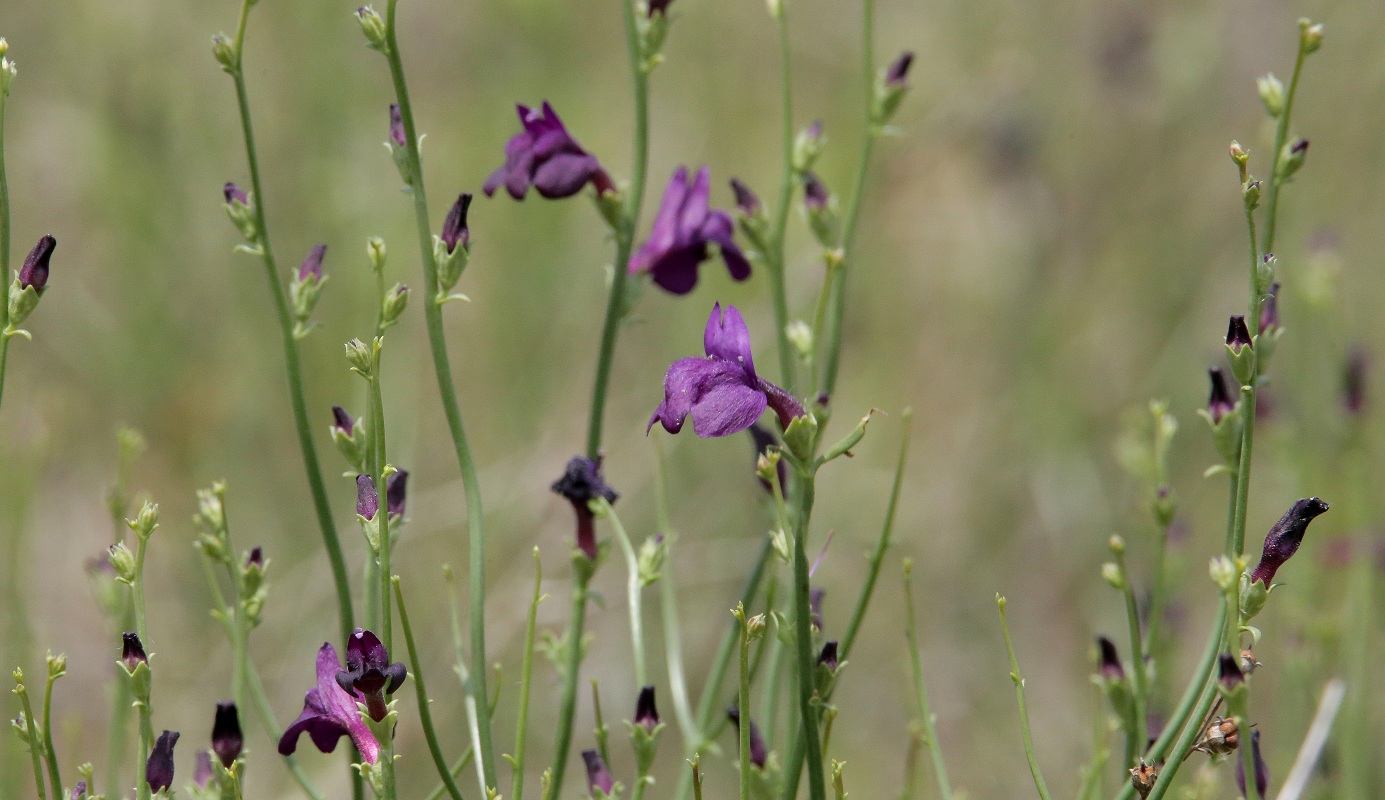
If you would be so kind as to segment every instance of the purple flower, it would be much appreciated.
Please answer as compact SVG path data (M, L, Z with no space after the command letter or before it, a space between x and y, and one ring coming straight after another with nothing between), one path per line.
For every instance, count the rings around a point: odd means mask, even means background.
M714 307L704 333L705 358L689 357L674 362L667 371L664 382L664 398L651 417L647 430L657 421L670 433L679 433L688 414L692 416L694 432L704 438L730 435L750 427L768 407L775 411L782 427L787 428L791 420L804 414L801 404L784 390L758 377L753 364L748 330L740 313L734 306L727 306L724 314L718 302Z
M127 671L133 672L136 667L147 662L147 655L137 634L133 632L125 632L122 636L122 652L121 661Z
M263 570L264 566L264 561L263 548L260 546L255 546L248 553L246 561L246 568L255 567Z
M739 281L747 280L751 271L750 264L733 239L733 220L725 211L709 209L709 168L703 165L689 187L687 169L680 166L671 177L648 239L631 258L628 267L630 274L649 272L656 284L670 293L682 295L690 292L697 283L699 265L709 257L708 244L716 244L733 279Z
M643 686L637 698L637 704L633 722L637 725L641 726L649 733L660 724L660 720L655 701L655 686Z
M208 787L213 777L213 772L210 754L209 750L198 750L195 756L193 778L193 782L196 787L204 789Z
M211 748L216 754L224 767L229 770L241 753L243 745L243 736L239 721L237 708L234 702L224 702L217 705L211 737Z
M612 792L614 785L614 780L597 750L592 749L581 752L586 766L589 793L590 791L594 796L597 789L608 795Z
M835 672L838 666L839 660L839 645L837 641L833 640L825 643L817 659L817 664L826 667L829 672Z
M1098 636L1097 641L1099 656L1098 661L1099 672L1103 680L1114 682L1124 681L1125 673L1114 642L1105 636Z
M322 263L327 246L322 243L312 248L298 270L297 277L299 282L307 281L310 277L320 283L323 279Z
M387 489L386 494L387 511L393 517L402 517L405 511L408 471L404 470L398 470L390 475L386 480Z
M1243 348L1251 346L1252 342L1244 316L1237 315L1230 318L1226 341L1226 345L1236 353L1240 353Z
M334 427L341 430L348 437L352 435L356 423L346 410L340 406L333 406L332 411L334 422Z
M1219 685L1225 690L1229 691L1245 683L1245 677L1240 665L1239 658L1231 653L1227 652L1219 655L1218 670L1218 677Z
M403 124L401 111L398 104L391 104L389 108L390 126L389 134L392 141L399 147L405 147L407 144L405 129Z
M173 751L180 734L177 731L164 730L155 742L153 749L148 758L146 766L146 780L151 791L155 793L167 789L171 786L174 775L174 764Z
M1234 410L1235 405L1231 398L1226 382L1226 375L1220 367L1213 367L1208 370L1211 387L1207 410L1213 424L1219 423L1226 415Z
M1270 530L1263 546L1261 559L1250 577L1251 583L1261 581L1267 586L1271 584L1278 570L1299 548L1308 525L1312 520L1329 509L1329 505L1316 497L1298 500Z
M21 268L18 273L17 278L20 288L27 288L32 287L36 293L42 293L46 285L49 275L51 256L56 246L56 239L50 235L44 235L26 257Z
M1281 284L1273 282L1270 286L1262 302L1260 315L1258 332L1263 333L1272 328L1279 328L1280 320L1277 301L1277 294Z
M585 151L568 132L546 100L538 112L523 105L516 106L524 130L510 139L506 146L506 161L484 182L483 191L490 197L502 184L514 199L523 200L531 184L544 198L557 199L574 196L590 182L594 182L599 192L614 190L614 185L596 158Z
M751 763L757 768L764 769L768 758L768 752L762 736L754 721L750 719L749 724L749 755ZM734 704L727 708L727 716L733 723L738 733L740 728L741 718L738 706Z
M576 456L569 460L563 476L552 485L551 489L569 500L573 507L577 520L576 545L588 558L595 560L598 554L594 526L594 517L589 506L591 500L601 497L612 504L620 497L615 490L603 480L600 461L583 456Z
M239 203L240 205L249 206L249 199L247 193L233 182L227 182L223 188L223 195L227 204Z
M757 195L744 183L738 179L732 178L730 183L738 210L748 217L753 217L763 212L763 206Z
M384 695L393 693L401 686L407 675L407 669L402 662L390 663L388 651L375 634L358 627L348 641L346 655L346 670L336 672L336 680L342 689L363 699L367 707L367 713L377 722L384 718L387 712Z
M830 199L829 191L817 175L810 171L803 172L804 198L805 207L810 211L822 211L828 206Z
M368 521L374 520L379 508L379 497L374 481L368 474L358 474L356 480L358 489L357 514Z
M667 15L667 11L673 0L649 0L648 5L648 17L652 18L657 14L662 14Z
M88 796L88 787L87 782L83 780L84 781L78 781L74 786L70 794L71 800L85 800Z
M324 643L318 652L316 662L316 686L305 693L303 712L286 730L279 742L278 749L281 755L290 755L295 752L300 734L307 732L314 745L323 753L332 753L342 735L350 736L366 763L373 764L378 761L380 746L360 717L355 698L337 683L337 674L341 671L336 652L330 643Z
M1252 730L1251 735L1252 758L1255 772L1255 780L1258 796L1262 798L1266 797L1269 780L1268 767L1261 755L1259 742L1260 736L1259 730ZM1236 779L1241 797L1246 797L1246 780L1244 762L1242 758L1236 758Z
M454 253L459 244L465 251L469 243L469 230L467 224L467 213L473 198L471 193L462 193L446 215L440 237L449 254Z
M912 51L903 51L886 70L885 79L886 85L891 88L904 88L907 84L907 77L915 55Z

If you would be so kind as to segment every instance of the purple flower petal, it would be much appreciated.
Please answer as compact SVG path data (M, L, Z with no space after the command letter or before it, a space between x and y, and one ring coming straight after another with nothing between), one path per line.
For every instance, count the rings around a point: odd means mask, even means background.
M701 395L694 404L691 411L694 433L703 438L724 436L744 430L757 421L767 407L767 400L763 392L744 383L744 374L738 369L720 369L714 374L707 375L700 387ZM724 365L726 362L708 362Z
M735 306L728 305L724 310L716 302L704 332L704 349L707 355L741 365L753 386L756 378L748 329L742 316Z
M600 165L596 157L586 154L560 153L542 162L534 171L532 183L539 194L547 199L560 199L572 196L580 192L600 170Z
M681 295L689 293L695 287L699 277L698 267L707 255L705 246L696 246L664 251L660 254L648 270L655 284L672 294Z
M379 744L360 718L355 699L337 684L335 675L342 670L335 650L330 643L324 643L318 652L316 663L317 685L305 694L304 709L281 737L278 748L281 755L290 755L295 751L299 735L307 731L316 748L325 753L332 753L341 735L349 735L366 763L375 764L379 757Z

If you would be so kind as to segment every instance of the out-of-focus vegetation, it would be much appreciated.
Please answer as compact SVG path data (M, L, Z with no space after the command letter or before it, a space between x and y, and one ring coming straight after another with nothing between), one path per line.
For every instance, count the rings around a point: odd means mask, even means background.
M837 531L821 570L828 628L844 626L885 506L903 406L914 407L914 446L893 549L874 610L839 688L832 747L857 798L893 797L904 777L912 708L897 562L914 558L924 664L953 781L974 797L1025 797L1028 787L993 594L1006 593L1040 755L1055 792L1069 796L1092 739L1091 637L1124 626L1121 599L1097 577L1111 532L1125 535L1136 574L1149 557L1150 525L1116 450L1124 420L1161 396L1182 422L1172 455L1182 581L1174 618L1184 665L1194 656L1215 596L1203 566L1222 546L1225 480L1200 477L1216 455L1197 416L1228 315L1244 310L1245 229L1227 143L1238 138L1264 173L1273 130L1255 94L1254 77L1291 66L1299 15L1326 23L1327 43L1304 72L1293 129L1313 142L1308 162L1284 195L1279 238L1284 326L1258 442L1248 548L1296 497L1318 494L1332 503L1266 613L1254 709L1271 769L1286 773L1324 679L1338 673L1345 569L1382 520L1367 459L1348 461L1338 385L1351 346L1382 352L1385 140L1385 29L1374 3L880 2L878 52L916 51L911 93L876 157L850 292L838 422L883 408L853 461L832 466L819 483L817 531ZM5 134L17 257L43 232L59 238L48 294L11 351L0 437L3 662L38 671L45 648L69 654L54 731L66 762L103 761L106 694L118 645L86 589L83 566L112 540L104 496L113 476L118 425L140 429L150 444L132 485L162 505L164 523L150 551L150 631L158 655L157 722L201 746L229 672L229 646L207 615L209 600L191 543L194 490L224 476L236 542L263 545L272 561L270 602L251 646L285 725L297 713L317 645L337 634L335 603L294 441L276 332L260 265L230 250L239 240L221 208L221 183L247 177L231 85L209 54L209 35L234 26L238 3L50 0L3 4L0 27L19 66ZM582 442L611 245L588 202L478 200L471 212L473 255L462 287L474 302L446 307L455 371L480 465L490 533L490 636L502 693L515 691L534 546L542 547L546 581L540 624L557 631L564 621L571 511L547 488ZM410 210L386 152L388 72L362 42L351 3L261 1L245 55L272 231L285 270L319 241L329 244L320 326L304 344L307 387L329 476L343 469L326 436L331 404L362 408L361 384L346 371L340 343L368 333L374 319L364 237L388 241L390 280L420 281ZM629 174L629 82L616 3L539 0L403 0L400 26L436 215L457 191L477 191L516 127L512 104L550 99L576 137L618 177ZM653 76L651 179L645 219L676 164L712 164L715 206L729 207L733 174L769 196L778 175L775 34L761 2L677 0L664 63ZM446 745L459 754L464 740L439 563L466 563L463 505L416 308L389 335L390 460L412 472L410 518L393 563L410 592ZM743 437L703 442L657 434L670 462L685 646L696 687L768 522ZM647 289L617 354L605 469L637 538L653 529L653 447L644 430L668 362L693 352L713 300L745 311L765 370L775 362L764 274L736 285L715 265L687 299ZM818 169L836 190L847 193L859 132L858 9L842 0L790 0L798 125L822 118L831 141ZM633 701L622 576L614 561L598 575L588 672L601 683L608 722L625 718ZM790 245L791 300L802 315L821 282L816 248L799 224ZM252 797L292 796L270 740L251 722ZM399 729L405 797L435 783L412 714ZM546 755L558 688L550 666L538 665L534 748ZM331 484L342 532L359 567L350 480ZM339 761L300 750L301 760L339 797L345 777ZM26 763L12 739L3 759L8 786L27 786ZM718 761L708 796L734 792L734 770ZM1183 672L1159 676L1158 703L1170 704ZM662 774L676 771L682 744L665 739ZM583 700L575 741L590 740L591 706ZM1377 406L1368 404L1367 441L1380 442ZM500 715L497 741L513 741L513 719Z

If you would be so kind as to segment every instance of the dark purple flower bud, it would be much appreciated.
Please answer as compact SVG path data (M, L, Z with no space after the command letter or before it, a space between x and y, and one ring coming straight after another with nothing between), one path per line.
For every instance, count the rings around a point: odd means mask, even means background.
M652 732L660 723L659 715L655 703L655 686L644 686L639 693L633 723L640 726L648 732Z
M756 467L760 456L767 453L769 447L777 445L778 441L770 431L756 422L747 429L752 438L755 449ZM776 465L776 472L781 489L785 489L787 485L787 465L782 459ZM756 477L766 492L773 493L773 488L768 480L762 477Z
M390 127L389 134L392 141L399 147L406 147L407 143L406 135L400 108L398 104L391 104L389 108Z
M1298 138L1291 144L1290 151L1291 155L1302 157L1305 154L1309 147L1309 140L1302 138Z
M342 688L336 678L341 669L336 652L330 643L324 643L318 652L316 659L316 685L305 693L303 709L299 716L285 731L278 744L279 754L286 756L294 754L300 735L307 733L315 746L323 753L333 752L341 736L349 735L366 764L374 764L379 760L380 746L373 734L361 719L354 694Z
M614 190L614 185L594 155L589 155L568 132L550 105L545 101L538 111L519 104L517 110L524 130L510 139L506 146L506 161L484 182L483 191L490 197L502 184L514 199L522 201L531 185L546 199L559 199L575 195L592 182L599 192Z
M688 294L698 282L698 266L710 257L709 245L716 244L733 279L737 281L747 280L751 271L750 263L733 239L734 223L727 212L709 207L710 179L709 167L703 165L689 184L687 168L680 166L671 176L648 238L628 262L629 274L648 273L656 285L673 294Z
M749 750L750 762L757 768L764 769L768 756L768 751L758 727L754 721L749 720ZM739 708L734 704L727 708L727 715L734 725L739 735L741 720Z
M71 800L85 800L88 796L88 787L86 781L78 781L71 791Z
M1231 653L1222 653L1219 657L1219 684L1225 690L1231 690L1245 682L1245 678L1240 666L1239 658Z
M210 750L198 750L195 756L193 780L194 785L203 789L207 788L213 777L213 773Z
M23 288L33 287L36 293L42 293L46 285L49 275L51 256L56 246L56 239L50 235L44 235L26 257L17 277L19 285Z
M255 546L250 551L247 557L246 563L246 567L257 567L263 570L264 562L263 548L260 546Z
M1277 300L1277 293L1280 287L1279 282L1274 282L1270 286L1262 302L1258 332L1262 333L1271 328L1279 328L1280 322Z
M1125 673L1114 642L1105 636L1097 636L1098 660L1099 673L1102 679L1111 682L1119 682L1125 680Z
M235 702L224 702L217 705L211 737L211 748L226 769L230 769L242 751L243 737Z
M804 173L802 178L804 185L804 199L805 205L809 211L820 211L826 208L830 199L830 195L826 187L815 174L810 171Z
M757 195L744 183L738 179L732 178L730 182L735 198L736 206L741 213L748 217L754 217L763 212L763 206Z
M338 671L335 677L338 684L345 690L361 697L367 706L367 713L377 722L383 719L388 711L384 695L393 693L403 684L408 670L402 662L390 663L388 652L376 635L358 627L348 641L346 655L346 670Z
M1365 408L1370 360L1366 351L1358 347L1351 350L1348 354L1343 376L1342 400L1344 409L1353 416L1359 415Z
M1243 348L1251 345L1251 339L1244 316L1237 315L1230 318L1226 343L1235 352L1239 353Z
M805 413L797 399L778 387L758 377L754 369L748 330L740 313L734 306L728 306L724 313L718 302L714 307L704 333L705 358L692 357L680 359L670 366L664 379L664 398L651 417L647 430L657 421L670 433L679 433L687 417L691 414L695 433L702 438L725 436L744 430L757 421L766 408L774 409L783 428Z
M127 671L132 672L138 665L147 663L147 655L137 634L133 632L124 632L122 638L122 653L121 660Z
M1329 505L1316 497L1298 500L1269 531L1264 544L1260 561L1251 575L1251 583L1259 581L1269 585L1273 580L1277 571L1299 548L1308 525L1312 520L1329 509Z
M323 243L313 247L299 268L297 277L300 282L305 281L310 277L319 282L323 279L322 263L327 246Z
M465 250L469 243L469 231L467 223L468 210L473 198L472 193L462 193L451 208L445 218L440 236L449 254L453 253L459 245Z
M334 427L341 430L348 437L352 435L355 426L355 422L348 412L340 406L333 406L332 411L334 422Z
M1220 367L1213 367L1208 370L1211 387L1207 410L1214 424L1218 423L1229 413L1234 410L1235 404L1232 400L1227 386L1225 373Z
M392 516L403 516L405 509L408 474L408 470L398 470L390 475L386 480L387 485L386 498L388 513Z
M648 5L648 17L652 18L657 14L662 14L667 15L668 8L674 0L649 0Z
M368 520L374 520L379 508L379 496L374 481L369 475L359 474L356 479L358 490L358 496L356 510L358 515Z
M569 460L563 476L551 486L551 490L567 498L572 505L577 519L576 545L590 559L595 560L598 554L594 525L594 517L589 507L590 501L600 497L613 504L618 498L616 491L603 480L600 461L582 456L576 456Z
M592 749L581 752L586 767L589 792L594 796L597 789L606 794L610 794L614 786L614 780L597 750Z
M1255 780L1258 796L1262 798L1266 798L1269 781L1269 774L1267 764L1262 758L1259 744L1260 730L1252 730L1251 737L1252 756L1255 772ZM1246 778L1243 758L1236 758L1236 775L1237 785L1242 797L1246 797Z
M223 190L224 197L227 204L237 203L247 206L249 205L249 199L247 193L239 187L234 182L229 182L224 185Z
M887 69L885 79L888 88L904 88L907 84L907 77L915 55L912 51L904 51L893 61Z
M814 631L819 632L823 630L824 621L823 612L823 602L825 598L825 589L817 588L810 588L809 593L810 619L811 625Z
M180 734L175 731L164 730L157 740L148 758L145 777L151 792L155 793L167 789L171 786L174 774L174 762L173 751Z
M837 641L828 641L824 645L817 659L817 664L824 666L830 671L835 672L838 666L838 662L839 656L838 652L839 648Z

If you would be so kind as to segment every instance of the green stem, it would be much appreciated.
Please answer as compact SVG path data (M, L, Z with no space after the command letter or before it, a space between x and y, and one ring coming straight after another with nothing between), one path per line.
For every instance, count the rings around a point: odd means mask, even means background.
M628 266L639 221L646 181L649 119L648 102L648 76L641 50L633 0L620 0L633 86L634 121L632 179L630 192L616 237L617 246L594 379L588 425L587 454L589 458L597 459L601 456L604 413L616 342L625 313L625 294L629 283Z
M120 667L115 667L115 674L117 678L112 687L112 701L107 730L106 770L107 796L116 796L121 783L119 775L120 763L124 758L126 741L128 737L128 717L133 697L129 686ZM126 601L116 616L116 636L130 629L133 624L133 611L127 595Z
M474 747L469 745L458 760L451 766L449 774L455 779L460 776L460 774L470 762L475 752ZM446 785L440 782L427 796L425 800L439 800L447 789Z
M1024 690L1024 681L1020 674L1016 656L1011 639L1006 618L1006 599L997 594L997 602L1003 635L1011 666L1010 676L1015 686L1025 752L1032 777L1041 800L1050 800L1050 796L1041 772L1034 750Z
M695 724L688 696L681 647L681 636L677 600L677 588L674 582L672 539L665 532L666 566L665 572L660 579L660 602L665 650L666 667L677 720L683 740L690 743L697 739L699 730Z
M263 684L253 663L248 663L247 682L257 711L266 732L272 740L277 741L282 735L282 730L277 725L272 707L265 691ZM283 762L302 791L311 800L323 800L323 796L319 793L299 766L295 757L290 755L282 757Z
M487 703L485 624L485 538L479 478L467 439L452 377L439 303L430 300L424 303L425 317L435 374L463 482L468 517L471 602L470 606L471 684L475 701L483 710ZM402 62L397 42L396 11L397 0L389 0L387 19L387 58L405 132L407 161L414 179L411 187L425 287L429 296L435 293L437 277L431 242L428 211L417 135ZM485 775L493 782L496 773L489 715L480 712L476 720L480 737L480 762Z
M551 781L547 797L552 798L562 797L560 793L570 744L577 700L579 676L583 655L583 639L588 586L590 570L579 570L573 581L571 616L566 641L566 662L558 724L556 731L554 759L550 769ZM577 558L586 557L579 554Z
M600 501L604 512L611 524L626 560L629 574L627 585L627 598L628 602L635 677L635 681L638 686L647 686L647 677L643 630L641 596L642 583L637 555L623 526L609 503L603 497Z
M455 800L463 800L460 791L452 777L450 770L442 753L431 718L430 705L422 672L399 578L391 575L391 580L410 661L410 665L415 683L415 692L417 699L419 717L431 756L449 795Z
M381 386L381 360L377 350L370 382L371 403L375 425L371 428L375 446L376 461L375 478L379 500L377 515L379 523L379 549L377 554L379 559L380 639L388 651L391 647L392 618L390 604L390 583L392 578L390 566L391 550L388 503L386 443L384 429L384 410Z
M535 564L534 592L532 596L526 623L521 672L519 707L517 714L515 755L512 761L513 773L512 796L513 800L522 800L524 783L528 717L532 683L532 669L538 607L543 597L541 592L542 568L537 545L532 552Z
M135 571L131 586L134 611L135 630L141 642L148 648L148 641L145 614L144 581L144 568L147 545L147 537L136 535L136 560Z
M952 792L935 726L935 716L927 699L918 640L911 579L912 561L905 559L903 571L903 581L906 604L906 633L910 653L915 692L920 711L925 743L930 752L940 796L943 800L950 800Z
M138 709L142 734L138 738L136 773L136 800L150 800L151 794L149 783L146 779L146 768L152 741L152 710L147 703L138 703Z
M801 737L806 755L810 800L824 800L826 793L819 733L818 698L815 688L814 673L816 665L816 655L813 650L809 589L809 565L805 545L814 499L814 476L809 472L804 472L797 483L800 493L800 504L796 523L794 559L794 616ZM796 783L796 771L793 780L786 775L786 783Z
M739 678L738 717L740 721L738 728L738 747L740 771L739 782L740 800L749 800L751 783L750 732L750 674L748 661L750 645L749 631L743 606L738 606L735 613L740 630L739 655Z
M1122 577L1122 591L1127 613L1127 624L1133 662L1132 728L1129 733L1129 740L1136 755L1142 755L1148 744L1147 707L1148 698L1147 665L1143 655L1143 643L1138 606L1126 564L1123 548L1115 555ZM1128 753L1126 767L1135 766L1134 760Z
M53 687L58 675L53 675L51 668L46 682L43 705L43 720L42 724L43 738L43 747L45 754L51 783L55 796L60 794L63 790L64 785L61 776L52 733L51 716L51 708Z
M470 674L464 652L460 615L458 614L452 572L449 565L443 565L444 578L448 588L449 606L449 613L456 663L454 667L464 694L467 725L472 744L470 748L473 752L479 749L480 736L477 718L480 712L470 679ZM488 795L489 782L484 769L478 766L477 773L479 791L483 797ZM488 709L489 715L493 715L493 706ZM498 786L498 775L493 782Z
M11 218L4 146L4 123L8 92L0 92L0 332L6 331L9 324L8 293L11 281L10 264L11 236ZM0 334L0 401L2 403L9 338Z
M1262 252L1272 253L1275 239L1279 196L1281 184L1279 176L1282 153L1288 137L1292 109L1303 65L1307 54L1303 47L1303 38L1300 34L1300 42L1289 86L1285 95L1283 110L1277 121L1272 159L1272 168L1266 206L1266 225Z
M15 692L20 698L24 716L27 721L29 732L29 747L33 772L39 800L45 800L48 796L45 781L42 754L44 747L43 742L39 740L38 722L34 716L26 687L22 683L18 683ZM55 798L61 793L62 789L61 785L57 785L54 790Z
M790 394L796 391L794 348L788 337L789 315L787 296L785 241L789 211L796 175L793 162L794 141L791 56L786 3L777 3L775 17L780 55L781 131L782 166L779 194L765 258L775 319L777 349L783 386Z
M1241 387L1243 424L1241 450L1239 457L1232 526L1231 547L1228 557L1238 557L1243 553L1245 536L1254 430L1256 401L1255 376L1249 384Z
M243 0L234 46L235 64L230 72L235 86L250 179L254 197L254 210L260 256L264 265L279 325L291 402L298 441L319 527L332 572L338 605L339 625L342 641L347 641L354 629L353 613L348 575L313 440L307 411L298 344L293 334L293 325L266 226L265 195L262 188L251 115L242 61L244 40L249 13L254 0Z

